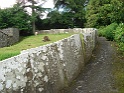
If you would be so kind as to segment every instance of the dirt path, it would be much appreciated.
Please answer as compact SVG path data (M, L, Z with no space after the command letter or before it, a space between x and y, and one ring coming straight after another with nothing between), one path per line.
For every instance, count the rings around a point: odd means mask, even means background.
M104 38L103 37L99 37L98 40L98 45L94 51L93 55L89 63L90 64L87 64L85 68L80 74L73 84L67 89L64 90L60 93L119 93L116 91L118 90L114 88L114 84L112 72L112 69L113 65L112 67L114 60L114 50L111 45L111 43Z

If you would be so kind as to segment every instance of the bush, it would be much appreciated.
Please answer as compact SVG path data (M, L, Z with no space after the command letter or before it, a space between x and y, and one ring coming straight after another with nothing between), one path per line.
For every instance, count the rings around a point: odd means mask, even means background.
M100 36L103 36L107 38L107 39L112 41L113 40L114 40L115 31L118 25L117 23L113 23L109 25L104 28L100 28L99 33Z
M98 35L101 36L105 37L105 32L104 28L106 27L102 27L98 29Z
M98 31L99 36L103 36L107 38L107 39L113 41L111 40L115 40L116 41L118 45L118 49L123 52L124 52L124 24L122 23L118 25L117 23L113 23L105 27L101 27Z
M105 28L105 36L107 39L112 41L113 39L114 41L115 33L116 29L118 25L117 23L113 23L111 24Z
M116 29L114 39L118 44L119 47L117 48L121 51L124 52L124 24L123 23L119 24L119 25Z
M118 43L119 47L118 48L121 52L124 52L124 43L122 42ZM123 53L123 54L124 54L124 53Z
M116 42L120 42L124 43L124 24L122 23L120 24L119 25L116 30L114 39L115 39Z

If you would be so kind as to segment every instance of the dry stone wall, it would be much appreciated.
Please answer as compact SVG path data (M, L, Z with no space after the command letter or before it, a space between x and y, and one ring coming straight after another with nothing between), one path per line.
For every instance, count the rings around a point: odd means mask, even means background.
M2 32L0 32L0 47L4 47L9 45L9 36L6 34Z
M80 70L84 67L86 62L85 57L90 57L95 46L96 34L96 29L87 29L88 30L86 33L86 29L82 29L81 28L80 34L76 34L69 37L53 43L38 47L22 51L21 50L21 54L5 60L1 61L0 62L0 93L58 93L58 91L64 87L68 86L69 83L79 74Z
M4 47L12 45L17 42L19 41L19 30L15 28L7 28L9 29L4 29L0 30L0 47Z
M84 42L85 56L85 63L86 61L87 63L90 58L93 50L97 42L97 29L93 28L84 28L83 30Z

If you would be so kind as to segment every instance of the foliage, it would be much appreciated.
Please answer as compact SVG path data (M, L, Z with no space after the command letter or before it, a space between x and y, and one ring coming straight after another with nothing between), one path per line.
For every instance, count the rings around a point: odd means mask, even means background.
M115 38L115 41L124 43L124 24L123 23L119 24L119 25L116 30L114 40Z
M74 24L73 19L72 21L73 14L70 12L62 12L62 13L57 10L55 10L50 12L49 11L47 18L46 19L42 19L38 18L37 22L36 20L36 25L37 29L59 29L63 28L64 29L69 28L73 28Z
M114 41L115 31L118 25L117 23L113 23L111 24L105 28L105 36L107 39L112 41L113 39Z
M105 27L100 27L98 30L98 35L101 36L105 37L106 33L105 35L105 29L104 31Z
M16 5L15 4L12 8L4 9L0 9L0 29L11 27L14 27L19 28L19 29L23 35L30 33L35 33L34 32L34 31L32 32L32 28L35 28L35 24L37 29L45 29L60 28L64 28L83 27L85 22L85 8L84 6L85 0L81 0L77 1L73 0L67 0L68 4L64 8L63 7L64 11L55 10L55 9L50 12L49 13L47 18L45 19L41 19L42 16L41 13L46 10L41 6L37 6L36 1L34 0L16 0L18 1ZM25 9L25 8L30 7L33 11L32 10L32 15L29 15ZM31 2L30 5L26 4L30 2ZM44 1L46 0L42 0Z
M14 25L14 27L18 28L20 31L27 31L31 30L31 16L26 13L27 12L22 9L24 8L22 8L17 4L13 6L12 10L13 14L13 18L12 18Z
M86 27L97 27L98 25L98 20L100 19L99 14L100 0L95 1L97 0L90 0L86 8L86 21L87 19Z
M124 52L124 24L122 23L121 23L118 25L117 23L113 23L105 27L99 29L99 36L103 36L107 38L109 40L115 40L116 41L118 45L118 49L123 52Z
M114 38L115 40L118 44L118 49L123 52L124 52L124 24L122 23L120 23L118 27L117 26Z
M118 45L118 51L119 49L122 53L123 51L123 56L124 54L124 43L123 42L119 42Z
M22 7L20 3L16 3L18 4L15 4L12 8L0 9L0 29L12 27L18 28L20 30L20 34L23 35L27 35L32 34L32 20L34 20L34 16L33 17L27 13L27 11L23 8L25 7ZM39 11L42 10L40 13L44 10L37 7L34 8L37 8ZM38 12L35 13L35 14L37 17L38 19L39 15L38 17ZM35 19L36 21L36 17Z
M27 49L36 47L44 45L50 43L57 41L70 36L71 35L73 34L68 34L70 33L66 34L47 34L47 35L50 39L52 41L47 42L43 42L42 40L45 35L46 37L46 34L39 35L35 36L31 36L23 37L20 41L20 42L12 46L8 47L0 48L0 60L1 60L14 56L19 54L21 52L19 51L26 50Z
M11 8L4 9L0 9L0 29L12 27L18 28L20 31L27 31L27 32L31 30L31 26L30 19L31 17L21 8L17 5L15 5Z
M123 11L124 13L124 4L123 4L124 2L120 0L103 0L105 1L97 0L98 1L94 0L90 0L87 7L86 8L86 16L87 22L86 26L89 27L95 27L100 28L98 27L103 26L110 25L112 23L119 23L124 21L124 17L122 16L124 16Z
M32 0L17 0L17 4L21 6L20 7L24 9L28 7L29 8L32 10L31 13L32 11L31 16L31 21L30 19L32 26L32 30L31 34L35 34L36 26L35 25L36 17L40 15L41 17L41 13L46 10L46 9L42 7L43 3L47 0L38 0L40 1ZM40 4L39 5L39 3L40 3Z
M62 8L64 11L65 12L67 13L64 13L64 18L66 15L66 19L68 15L69 14L73 15L68 17L70 17L69 21L71 21L68 23L72 22L71 27L73 24L73 27L80 27L80 28L84 27L85 19L85 2L88 0L59 0L56 2L56 6L58 10ZM57 0L53 0L55 1Z
M63 25L61 24L63 19L62 18L61 14L57 11L52 11L48 14L48 18L50 23L51 28L59 28Z
M60 13L60 12L56 10L57 11L53 11L48 14L48 18L49 22L48 20L50 27L51 28L73 28L74 23L72 17L73 19L73 14L70 12L64 12Z
M0 29L7 28L5 27L10 27L14 24L12 22L13 14L10 9L6 9L4 10L0 9Z
M107 39L112 41L113 39L114 41L115 33L116 29L118 25L117 23L113 23L109 25L104 28L100 29L99 30L101 36L105 36Z

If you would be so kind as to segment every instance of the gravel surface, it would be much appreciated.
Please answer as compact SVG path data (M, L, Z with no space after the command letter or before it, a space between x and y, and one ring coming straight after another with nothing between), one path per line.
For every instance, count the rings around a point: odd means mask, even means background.
M118 93L117 89L114 86L114 82L112 72L113 65L114 59L115 54L114 51L113 47L111 46L111 42L107 41L104 37L98 37L98 45L97 45L95 50L94 51L91 59L84 69L77 78L71 85L71 86L67 88L62 90L61 93Z

